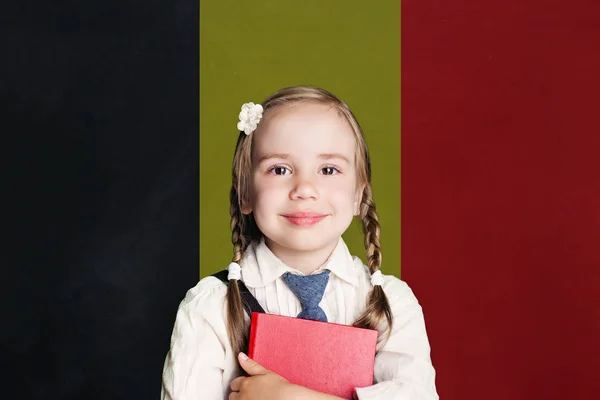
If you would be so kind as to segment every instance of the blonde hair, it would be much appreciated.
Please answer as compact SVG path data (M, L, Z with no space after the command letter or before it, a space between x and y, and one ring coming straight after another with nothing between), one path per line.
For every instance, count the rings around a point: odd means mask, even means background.
M358 184L364 187L360 208L360 216L362 223L368 268L372 274L380 269L382 257L380 243L380 227L372 194L370 158L360 125L350 109L344 102L326 90L308 86L295 86L280 90L270 96L261 103L264 111L263 118L282 106L303 102L314 102L334 107L351 126L356 138L356 165ZM242 206L249 203L252 144L254 133L247 135L241 131L238 139L233 161L232 186L230 193L230 205L232 240L234 251L233 262L240 263L249 244L260 239L262 235L253 218L252 214L246 215L242 213ZM247 335L244 318L244 310L237 280L230 280L227 293L228 333L233 350L236 355L247 348ZM383 318L387 320L387 337L392 330L392 315L386 295L381 286L377 285L369 293L365 310L352 325L368 329L377 329Z

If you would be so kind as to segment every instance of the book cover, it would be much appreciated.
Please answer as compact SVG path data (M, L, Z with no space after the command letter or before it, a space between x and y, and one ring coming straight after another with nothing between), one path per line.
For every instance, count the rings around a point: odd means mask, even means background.
M252 317L248 355L264 367L282 376L292 383L351 400L355 388L373 385L373 373L378 331L337 324L264 313L253 313Z

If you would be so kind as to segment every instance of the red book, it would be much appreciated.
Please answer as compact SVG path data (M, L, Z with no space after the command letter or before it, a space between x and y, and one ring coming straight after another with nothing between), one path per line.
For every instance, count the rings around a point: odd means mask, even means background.
M347 399L352 399L355 387L365 387L373 384L374 362L378 331L337 324L315 321L264 313L253 313L252 318L249 345L249 357L256 361L264 367L280 375L291 382L317 391L334 395Z

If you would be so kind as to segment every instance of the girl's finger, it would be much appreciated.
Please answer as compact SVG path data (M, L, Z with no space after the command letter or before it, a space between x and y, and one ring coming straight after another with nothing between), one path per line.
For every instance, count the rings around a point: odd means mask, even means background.
M231 382L230 387L233 392L239 392L241 388L241 386L244 380L248 378L246 377L241 376L236 378Z
M230 393L230 394L228 398L228 400L239 400L240 397L239 393L235 392L234 392Z
M267 373L269 371L263 367L255 361L251 359L244 353L239 353L238 360L242 368L251 376L263 374Z

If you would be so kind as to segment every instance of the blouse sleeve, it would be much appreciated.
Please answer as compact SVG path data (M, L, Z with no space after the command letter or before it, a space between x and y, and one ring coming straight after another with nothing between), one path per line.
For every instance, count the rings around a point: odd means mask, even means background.
M165 360L162 379L161 400L223 400L225 396L223 381L223 372L225 368L225 352L223 335L226 335L224 319L225 285L216 278L209 277L200 281L194 288L189 290L178 309L171 339L170 348Z
M423 312L412 291L406 283L392 276L385 276L384 290L388 298L393 316L393 329L388 341L383 343L385 336L380 334L380 344L384 343L376 355L375 362L374 376L375 384L369 387L355 389L359 400L438 400L435 384L435 371L430 360L430 347L425 327Z

